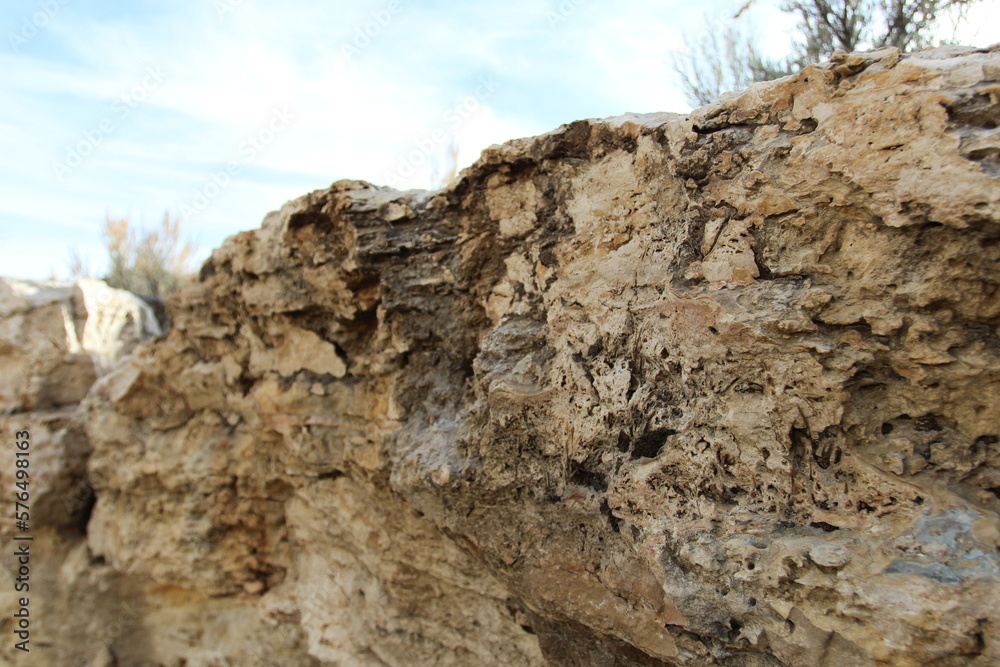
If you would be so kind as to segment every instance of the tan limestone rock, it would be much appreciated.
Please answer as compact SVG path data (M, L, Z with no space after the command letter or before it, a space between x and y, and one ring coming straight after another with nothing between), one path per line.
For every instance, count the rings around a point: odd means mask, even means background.
M571 123L545 135L493 147L442 192L404 192L346 180L296 199L216 250L195 282L170 303L173 329L95 384L78 415L92 450L87 466L97 497L83 543L65 544L66 585L85 601L99 585L150 605L137 629L88 646L87 659L128 661L148 648L151 663L429 665L994 665L1000 662L1000 183L994 146L1000 49L947 48L905 56L893 49L842 55L775 82L759 84L688 115L650 114ZM222 620L251 629L244 644L222 631Z

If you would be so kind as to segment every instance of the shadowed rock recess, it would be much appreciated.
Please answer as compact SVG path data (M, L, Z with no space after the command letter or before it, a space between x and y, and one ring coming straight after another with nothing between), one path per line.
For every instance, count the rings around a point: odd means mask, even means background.
M88 474L97 498L83 540L58 573L60 595L85 601L103 584L110 616L132 603L137 618L95 645L90 628L81 665L645 665L1000 665L1000 129L1000 50L951 47L906 56L893 49L848 55L725 98L690 115L654 114L575 122L548 134L492 148L442 192L399 191L350 180L299 198L216 250L196 281L168 303L173 328L95 384L77 414L91 449ZM78 605L71 625L92 621Z

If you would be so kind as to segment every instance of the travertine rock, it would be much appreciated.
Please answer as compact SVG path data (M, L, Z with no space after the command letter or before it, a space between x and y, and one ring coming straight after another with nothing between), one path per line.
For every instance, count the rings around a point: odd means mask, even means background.
M138 345L164 333L151 308L137 296L89 278L71 283L0 278L0 427L5 442L0 454L0 489L4 489L6 518L0 525L0 535L8 546L0 557L0 629L6 639L0 646L0 665L79 665L99 654L127 656L125 640L138 632L142 617L168 605L158 598L159 586L141 582L121 582L119 574L89 557L84 531L94 498L86 467L91 448L75 410L97 377L108 372ZM21 597L29 599L30 620L28 654L15 648L15 623ZM15 493L29 494L28 532L18 531L14 523ZM28 442L27 486L15 487L17 441ZM17 550L30 543L29 575L21 576ZM208 607L190 610L185 622L206 615ZM11 541L14 534L32 537L31 543ZM189 599L203 599L196 593L190 592ZM29 588L15 589L15 583Z
M0 411L43 410L79 403L98 376L104 374L139 343L164 334L150 306L128 291L108 287L103 281L83 278L75 283L52 281L34 281L0 278Z
M139 344L163 333L150 308L138 297L126 291L110 288L100 280L84 279L72 284L52 281L26 281L0 277L0 412L8 445L3 452L5 464L0 469L0 488L13 491L15 479L13 440L17 430L31 433L31 515L35 522L64 529L85 520L93 496L85 476L89 447L82 425L73 421L74 411L98 376L106 373ZM0 529L5 535L9 526L4 524Z
M146 617L129 639L110 638L93 651L119 657L153 645L141 664L213 664L480 665L990 665L1000 663L1000 340L1000 135L1000 49L947 48L903 57L894 50L852 54L728 97L691 115L651 114L572 123L546 135L489 149L455 186L440 192L401 192L347 180L294 201L215 251L196 282L169 304L174 328L94 386L80 413L93 451L88 467L98 497L86 531L91 560L65 576L82 593L93 590L86 577L110 577L171 610ZM248 642L196 631L213 607L289 638L278 647L260 629ZM263 641L273 654L245 656Z

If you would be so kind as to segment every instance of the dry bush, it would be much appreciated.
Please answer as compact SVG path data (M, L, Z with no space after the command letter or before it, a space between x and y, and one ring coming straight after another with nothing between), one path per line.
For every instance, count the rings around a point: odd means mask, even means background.
M195 245L182 239L179 220L166 213L159 228L149 231L136 229L127 218L106 217L102 237L109 255L109 270L105 280L110 286L128 290L139 295L162 299L179 290L190 273L189 264L197 249Z
M755 82L775 79L827 58L836 50L853 51L892 46L908 51L935 45L934 34L942 17L951 11L957 11L958 20L962 19L969 7L982 0L790 0L781 4L781 10L798 16L802 39L792 45L792 53L782 60L770 60L761 55L753 39L742 33L737 24L710 23L701 37L693 40L685 39L686 52L674 54L673 65L689 103L696 107L712 102L723 92L742 89ZM738 19L756 0L748 0L733 19Z
M741 33L737 26L707 21L705 30L695 38L685 37L686 52L674 54L673 65L689 103L695 107L711 103L723 93L743 89L755 82L774 79L792 72L795 65L790 61L772 61L761 54L751 38Z

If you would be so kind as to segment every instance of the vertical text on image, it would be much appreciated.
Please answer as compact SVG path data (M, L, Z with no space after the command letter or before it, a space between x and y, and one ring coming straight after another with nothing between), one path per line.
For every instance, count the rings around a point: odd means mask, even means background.
M29 490L30 474L30 433L27 429L15 432L14 488L13 493L15 502L14 511L15 527L22 533L27 533L30 528L30 494ZM16 543L14 553L17 565L17 575L14 579L14 589L16 593L25 594L30 593L30 543L33 538L27 534L16 534L13 538ZM17 611L13 614L15 639L21 640L14 643L16 649L26 652L30 652L30 598L24 595L17 599Z

